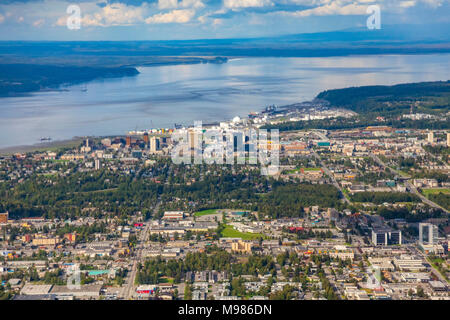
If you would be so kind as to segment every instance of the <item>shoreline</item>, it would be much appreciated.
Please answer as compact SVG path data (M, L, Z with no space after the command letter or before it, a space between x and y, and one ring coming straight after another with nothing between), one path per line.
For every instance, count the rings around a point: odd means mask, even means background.
M204 57L200 56L192 57L161 57L152 61L145 60L134 63L125 63L115 66L108 65L104 66L78 65L74 62L66 61L63 63L58 63L54 64L34 62L29 63L25 61L18 63L11 63L4 61L4 57L0 54L0 68L3 68L5 79L0 78L0 82L5 82L6 86L0 92L0 98L12 98L28 96L41 92L54 91L65 91L65 88L75 85L86 84L96 80L104 80L114 78L122 78L136 76L140 73L138 69L144 67L157 67L183 65L202 64L222 64L228 62L228 57L219 56L211 57ZM67 68L69 72L84 72L88 69L99 73L94 75L84 76L68 82L65 78L60 79L56 78L52 79L52 83L38 83L44 79L49 77L45 72L46 67L52 69L56 68L56 72ZM18 80L7 78L11 77L6 71L8 66L34 68L39 71L36 79L31 78L26 81L20 81L20 85L15 84ZM44 71L44 75L39 75L39 73Z
M77 136L70 139L56 140L55 141L38 143L30 145L23 145L0 148L0 156L7 156L12 155L18 153L25 153L41 151L49 151L55 149L60 149L66 147L72 147L77 144L81 143L86 137L82 137Z
M127 133L115 133L103 135L94 135L74 136L71 138L67 138L59 140L40 142L29 145L16 145L4 147L0 147L0 156L5 156L12 155L16 153L21 153L40 152L59 150L65 148L72 148L82 143L86 138L93 139L99 139L109 137L121 137L129 135L130 131ZM334 89L322 91L311 101L304 101L283 105L277 107L278 110L287 110L293 107L300 107L301 104L314 102L314 100L333 101L325 97L320 96L324 94L330 94L334 92L341 92L350 90L379 87L381 86L364 86L360 87L350 87L339 89ZM401 87L415 85L421 85L441 83L448 84L450 80L445 81L422 82L416 83L406 83L389 86L385 86L388 88ZM217 120L212 122L206 123L203 125L216 125L222 120ZM261 110L267 111L270 106L261 106ZM361 113L352 110L355 116ZM334 106L335 109L340 109L343 107ZM333 105L332 101L327 104ZM307 108L306 104L303 108ZM223 121L228 121L224 119Z

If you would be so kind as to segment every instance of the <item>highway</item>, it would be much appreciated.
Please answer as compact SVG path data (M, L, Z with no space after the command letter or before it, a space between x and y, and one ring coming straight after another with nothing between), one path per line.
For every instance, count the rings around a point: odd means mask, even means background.
M319 162L323 171L329 176L332 181L333 185L339 190L343 198L347 204L351 204L351 203L347 197L344 194L340 186L336 180L335 180L334 176L321 159L319 155L315 152L317 151L313 151L313 154Z
M384 168L387 168L392 172L406 180L405 181L405 185L408 189L412 193L416 195L425 203L432 207L443 210L445 213L449 214L449 211L432 201L427 198L418 191L417 188L408 181L409 177L406 176L402 173L388 166L377 156L371 153L370 154L371 158L381 166Z
M121 293L121 297L126 300L132 299L135 287L135 280L137 272L137 265L141 260L145 242L148 238L149 228L150 230L150 224L147 222L144 227L144 229L140 232L137 243L136 248L135 254L132 259L133 263L131 270L129 272ZM159 199L153 211L155 215L160 207L161 202Z

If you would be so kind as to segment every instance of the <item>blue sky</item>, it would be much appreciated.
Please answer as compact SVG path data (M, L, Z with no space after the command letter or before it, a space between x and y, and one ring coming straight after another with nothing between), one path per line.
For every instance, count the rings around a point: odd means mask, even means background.
M271 36L284 34L305 33L339 30L365 26L368 15L366 9L371 5L380 5L382 24L421 24L425 27L432 23L450 23L450 0L147 0L75 0L71 1L55 0L0 0L0 40L59 40L63 41L78 40L158 40ZM81 28L77 30L68 30L67 25L67 7L72 4L78 5L81 10Z

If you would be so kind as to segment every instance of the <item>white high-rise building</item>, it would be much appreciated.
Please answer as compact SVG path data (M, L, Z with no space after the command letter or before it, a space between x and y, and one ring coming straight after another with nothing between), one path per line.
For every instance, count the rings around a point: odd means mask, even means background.
M447 132L447 147L450 147L450 132Z
M153 152L157 152L155 151L160 150L160 142L159 138L158 138L154 136L152 138L151 136L150 143L150 151Z
M429 223L419 223L419 241L422 245L423 244L433 245L437 243L438 235L438 228L436 225ZM424 241L424 235L428 235L426 241ZM424 232L424 228L425 230L427 232Z
M90 152L92 150L90 146L89 145L89 139L86 139L85 144L86 145L81 147L81 152L86 153Z
M434 143L434 133L433 131L429 131L428 133L428 137L427 139L429 143Z
M99 170L101 167L101 163L100 159L96 158L95 161L95 170Z

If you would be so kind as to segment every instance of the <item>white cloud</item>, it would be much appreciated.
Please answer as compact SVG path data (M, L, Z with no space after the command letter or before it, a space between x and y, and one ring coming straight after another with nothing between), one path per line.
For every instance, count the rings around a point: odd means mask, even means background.
M414 7L416 5L416 1L414 0L408 0L406 1L400 1L398 5L401 8L405 8Z
M445 1L449 1L447 0L421 0L421 1L430 6L433 8L436 8L442 6L442 5Z
M329 3L331 1L329 0L279 0L278 2L282 4L293 4L305 6L317 6Z
M185 9L181 10L173 10L167 13L161 13L151 16L144 21L148 24L152 24L173 23L186 23L190 21L194 16L195 14L195 10L191 9Z
M167 23L184 23L188 22L194 17L196 13L195 9L204 7L202 0L159 0L157 6L159 10L179 8L168 12L161 12L150 15L151 8L147 3L143 3L140 7L131 6L121 3L108 4L102 8L97 8L86 13L82 11L81 26L88 27L99 26L103 27L114 26L123 26L134 25L142 23L152 24ZM66 26L67 22L67 15L58 19L56 25L61 26Z
M146 13L148 9L147 3L143 3L140 7L128 6L121 3L117 3L104 6L100 11L86 14L82 14L81 25L86 27L95 26L100 26L104 27L113 26L119 26L132 25L144 22ZM58 19L56 25L61 26L65 26L67 22L67 16Z
M98 26L104 27L115 26L129 26L148 23L186 23L194 19L202 24L207 24L213 26L229 26L227 19L239 19L230 14L229 17L217 19L223 13L225 17L228 12L261 7L271 8L270 12L266 10L246 16L251 18L244 23L239 20L235 28L241 27L245 33L247 25L266 21L267 15L303 17L313 16L348 15L367 15L366 8L372 4L379 4L382 8L382 13L396 14L405 19L409 16L404 13L415 7L419 10L438 10L450 0L222 0L218 3L204 0L159 0L155 3L144 2L140 5L127 5L125 0L113 3L102 0L78 0L82 13L81 27ZM67 0L17 1L5 4L0 0L0 22L1 26L20 24L35 28L48 26L56 20L56 25L65 27L67 23L67 16L65 11L69 3L74 2ZM279 5L288 5L291 11L276 11L285 9L282 7L278 8ZM292 9L293 5L299 5L297 9ZM279 25L284 24L283 20L279 20ZM98 3L104 3L103 7L99 7ZM325 17L324 24L328 23ZM256 10L248 10L252 12Z
M178 0L158 0L158 8L161 9L173 9L178 7Z
M39 19L33 22L33 26L38 28L43 26L45 23L45 19Z
M262 7L270 5L274 5L273 4L270 0L224 0L223 3L225 8L241 8L258 7Z
M296 11L294 12L284 12L284 14L289 15L300 17L317 16L340 15L366 15L367 5L361 4L354 2L347 4L343 1L332 1L330 3L310 9ZM364 2L368 2L366 1L362 0Z
M205 6L201 0L183 0L179 3L178 0L158 0L158 8L161 9L165 9L186 8L195 8L197 9L205 7Z
M194 8L199 9L205 7L205 6L201 0L182 0L180 6L184 8Z

